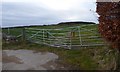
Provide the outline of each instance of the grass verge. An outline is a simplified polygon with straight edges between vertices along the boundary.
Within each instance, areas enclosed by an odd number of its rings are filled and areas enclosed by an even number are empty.
[[[21,49],[34,50],[40,52],[52,52],[58,55],[59,57],[60,63],[65,64],[63,65],[68,65],[69,67],[73,69],[88,70],[94,70],[102,68],[101,66],[103,65],[98,64],[98,61],[102,60],[101,59],[97,57],[101,56],[102,58],[102,55],[104,59],[108,58],[109,59],[111,59],[114,55],[114,53],[113,51],[111,55],[104,58],[104,56],[106,56],[104,53],[105,49],[103,47],[93,48],[82,48],[79,50],[68,50],[61,48],[50,47],[48,46],[42,45],[31,43],[25,43],[27,44],[19,43],[13,43],[15,44],[5,43],[3,41],[2,48],[4,50],[17,50]],[[110,61],[112,60],[107,61],[107,64],[112,62]]]

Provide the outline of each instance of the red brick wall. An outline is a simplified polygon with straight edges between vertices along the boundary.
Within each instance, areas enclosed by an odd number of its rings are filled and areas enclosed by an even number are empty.
[[[99,20],[99,31],[101,34],[104,39],[105,37],[105,40],[109,42],[112,46],[114,48],[118,48],[120,51],[120,2],[97,2],[97,11],[96,12],[100,15]]]

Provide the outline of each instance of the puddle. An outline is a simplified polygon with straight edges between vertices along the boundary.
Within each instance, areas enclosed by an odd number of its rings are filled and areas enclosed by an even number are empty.
[[[3,54],[2,52],[3,58],[2,56],[3,61],[2,59],[3,65],[3,70],[54,70],[64,68],[63,65],[60,65],[56,63],[56,61],[58,58],[58,56],[56,54],[48,52],[37,52],[30,50],[3,50]]]

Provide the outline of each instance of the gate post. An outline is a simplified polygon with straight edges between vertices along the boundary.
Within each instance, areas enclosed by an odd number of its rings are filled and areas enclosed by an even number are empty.
[[[75,31],[71,31],[71,37],[74,38],[75,36]]]
[[[7,29],[7,34],[10,35],[10,28]]]
[[[82,41],[81,32],[80,27],[78,27],[79,37],[80,44],[82,47]]]
[[[25,27],[23,27],[22,32],[22,42],[25,43],[26,41],[25,29]]]
[[[45,44],[44,33],[44,28],[43,31],[43,44]]]

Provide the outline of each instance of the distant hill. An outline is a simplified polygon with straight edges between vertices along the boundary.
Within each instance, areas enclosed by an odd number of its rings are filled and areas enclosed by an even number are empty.
[[[2,29],[9,28],[16,28],[29,27],[33,27],[46,26],[58,26],[56,25],[61,26],[62,25],[63,26],[67,26],[65,25],[70,26],[68,25],[73,26],[83,24],[97,24],[93,22],[84,22],[80,21],[82,22],[61,22],[57,24],[53,24],[45,25],[33,25],[25,26],[21,26],[9,27],[2,28]]]
[[[93,22],[85,22],[79,21],[81,22],[62,22],[57,25],[67,25],[80,24],[97,24]]]

